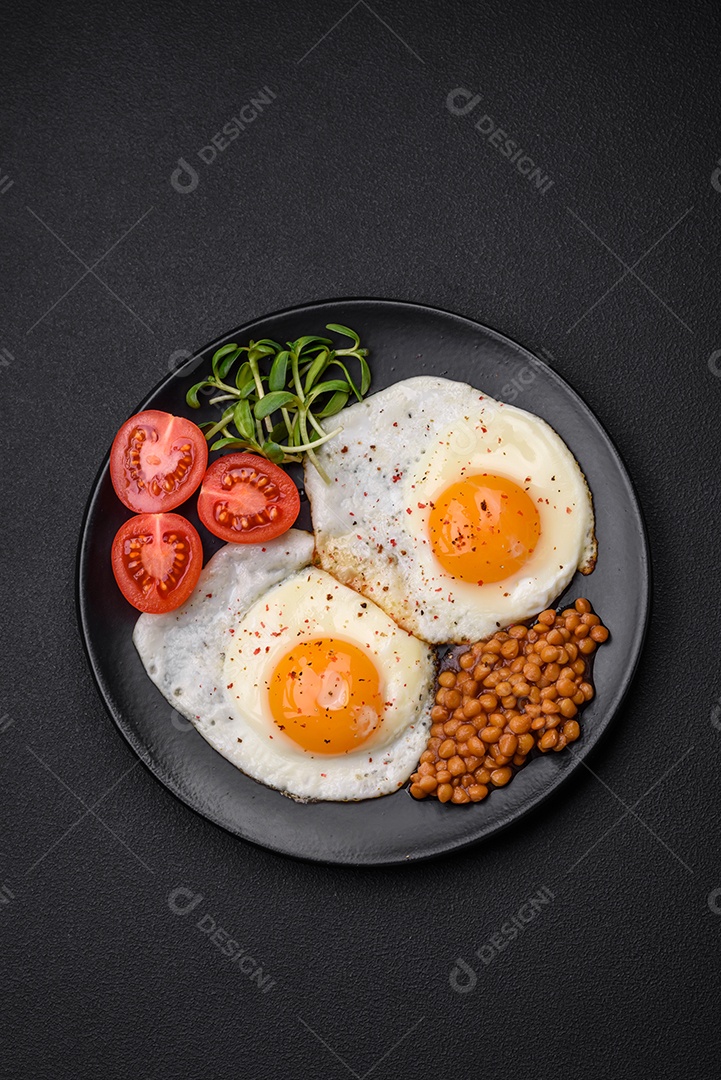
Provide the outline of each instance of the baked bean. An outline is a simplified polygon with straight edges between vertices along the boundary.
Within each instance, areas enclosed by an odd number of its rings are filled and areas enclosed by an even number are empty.
[[[573,720],[569,720],[564,725],[562,730],[563,734],[568,741],[575,741],[580,736],[580,727],[577,721]]]
[[[558,734],[555,730],[545,731],[539,742],[539,747],[542,751],[546,751],[555,747],[558,740]]]
[[[508,726],[511,732],[516,735],[520,735],[530,730],[532,717],[520,715],[509,721]]]
[[[515,735],[510,733],[506,733],[502,737],[497,745],[504,756],[511,757],[515,754],[518,745],[518,741]]]
[[[468,739],[468,748],[471,753],[477,756],[481,756],[485,754],[485,747],[482,740],[474,733],[472,737]]]
[[[541,678],[541,669],[536,663],[527,663],[522,670],[527,683],[535,683]]]
[[[410,783],[411,794],[418,799],[433,797],[458,804],[480,801],[488,795],[489,786],[502,787],[512,779],[514,770],[524,765],[535,746],[543,752],[559,752],[581,736],[577,712],[595,693],[588,675],[589,658],[609,634],[585,598],[581,598],[558,614],[550,608],[540,614],[531,628],[520,623],[455,653],[456,667],[448,666],[438,675],[435,702],[431,711],[430,736]]]
[[[577,707],[571,698],[563,698],[560,703],[560,711],[563,716],[570,719],[576,715],[577,711]]]

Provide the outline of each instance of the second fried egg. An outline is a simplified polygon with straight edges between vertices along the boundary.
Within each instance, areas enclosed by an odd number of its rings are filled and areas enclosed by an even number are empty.
[[[318,456],[332,483],[327,486],[310,465],[306,465],[305,489],[310,497],[319,564],[345,583],[374,600],[402,626],[428,642],[475,642],[512,623],[529,617],[557,598],[578,570],[591,571],[596,553],[592,499],[581,469],[561,437],[538,416],[493,400],[469,385],[432,377],[417,377],[397,383],[343,412],[344,433],[317,449]]]

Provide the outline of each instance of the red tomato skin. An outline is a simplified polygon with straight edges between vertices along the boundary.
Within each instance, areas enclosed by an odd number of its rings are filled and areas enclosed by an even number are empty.
[[[229,543],[263,543],[283,534],[294,524],[300,509],[300,498],[298,490],[292,479],[283,469],[259,455],[244,452],[228,454],[215,461],[208,469],[203,480],[198,501],[198,514],[202,522],[211,533]],[[263,516],[272,515],[272,519],[263,524],[251,524],[247,529],[237,529],[218,520],[216,515],[217,503],[225,504],[236,518],[247,513],[251,519],[259,512]],[[255,473],[258,479],[266,477],[268,481],[265,490],[276,490],[278,495],[267,499],[252,478]],[[223,479],[233,473],[237,481],[229,486],[223,486]],[[244,489],[240,486],[244,481],[249,485]]]
[[[181,515],[170,513],[136,515],[127,520],[119,529],[113,541],[111,555],[112,570],[119,588],[126,600],[139,611],[155,614],[167,613],[181,606],[189,597],[196,587],[203,564],[203,551],[201,539],[195,527]],[[163,595],[158,586],[157,577],[151,588],[145,593],[128,566],[129,557],[125,551],[125,543],[140,535],[152,535],[154,545],[162,541],[162,536],[177,533],[180,541],[185,545],[183,553],[185,558],[177,585],[171,588]]]
[[[190,420],[157,410],[146,410],[129,418],[121,427],[115,437],[110,451],[110,475],[114,490],[123,504],[136,513],[166,512],[175,508],[188,499],[198,487],[207,468],[208,446],[202,431]],[[130,445],[131,435],[137,429],[156,431],[161,441],[168,431],[172,432],[172,443],[190,446],[190,450],[179,456],[177,450],[173,456],[184,469],[183,476],[172,474],[173,490],[169,492],[161,487],[157,494],[152,493],[149,486],[140,487],[138,480],[145,485],[145,478],[133,479],[130,475],[132,464],[130,458],[136,452],[142,455],[141,462],[147,468],[148,448],[151,444],[146,436],[142,444]]]

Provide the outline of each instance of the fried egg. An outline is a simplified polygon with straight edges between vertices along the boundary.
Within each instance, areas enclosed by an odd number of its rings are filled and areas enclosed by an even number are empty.
[[[384,795],[404,785],[428,742],[436,658],[428,646],[398,627],[380,608],[311,564],[314,544],[311,534],[293,530],[262,546],[229,544],[211,557],[190,600],[168,615],[140,615],[133,639],[148,674],[173,707],[188,719],[214,748],[249,776],[298,799],[350,801]]]
[[[343,412],[343,433],[317,449],[318,459],[331,480],[328,485],[306,461],[305,487],[311,502],[318,564],[346,584],[373,600],[402,627],[428,642],[473,642],[544,609],[563,592],[578,568],[586,574],[594,568],[596,552],[592,498],[580,467],[560,436],[540,417],[494,400],[468,385],[436,377],[418,377],[397,383]]]

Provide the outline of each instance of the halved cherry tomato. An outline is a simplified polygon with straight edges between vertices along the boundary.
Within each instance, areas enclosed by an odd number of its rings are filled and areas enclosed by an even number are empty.
[[[161,512],[174,509],[191,496],[200,483],[207,466],[208,452],[207,443],[201,430],[191,420],[155,410],[147,410],[132,417],[123,424],[113,441],[110,458],[110,475],[113,486],[118,496],[127,507],[136,512]]]
[[[241,543],[265,542],[287,531],[295,521],[300,508],[300,497],[295,483],[282,469],[266,459],[251,453],[237,453],[224,456],[210,466],[205,475],[198,500],[198,513],[202,522],[212,533],[228,542]]]
[[[180,606],[194,590],[202,568],[203,554],[201,539],[193,525],[181,515],[172,514],[145,514],[132,517],[118,531],[112,544],[112,568],[118,585],[126,599],[140,611],[154,613],[169,612]]]

